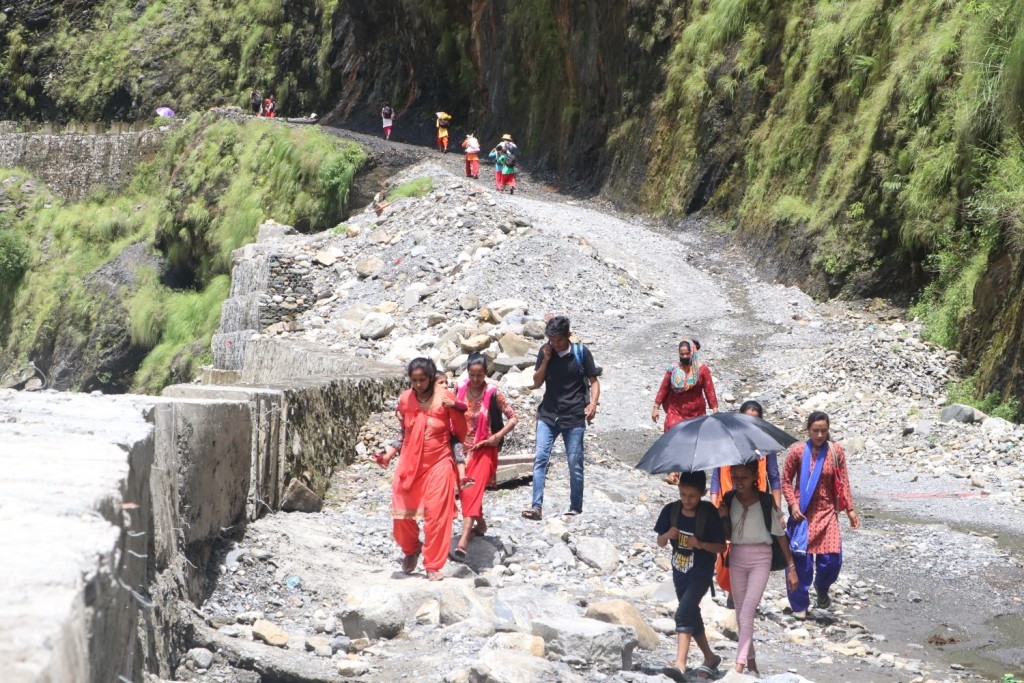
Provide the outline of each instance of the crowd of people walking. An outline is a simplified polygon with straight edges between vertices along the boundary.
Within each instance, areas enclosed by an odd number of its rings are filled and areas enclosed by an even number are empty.
[[[781,473],[777,453],[754,453],[743,463],[712,469],[709,501],[706,471],[677,471],[670,481],[678,488],[678,500],[663,507],[654,525],[658,546],[672,548],[671,568],[678,601],[676,614],[677,658],[662,673],[684,681],[690,644],[696,644],[704,658],[695,671],[698,678],[714,678],[723,660],[709,648],[699,604],[714,582],[730,594],[728,605],[736,610],[739,635],[734,670],[758,673],[754,644],[754,617],[772,571],[783,571],[793,618],[807,619],[812,585],[817,609],[828,609],[832,603],[829,592],[842,567],[842,545],[837,513],[844,512],[855,530],[861,523],[853,504],[844,448],[830,438],[829,415],[814,411],[806,421],[807,438],[786,450]],[[409,388],[399,397],[398,414],[402,436],[375,458],[384,468],[397,453],[402,454],[392,482],[393,534],[403,553],[402,572],[414,573],[421,555],[429,580],[440,580],[450,550],[456,494],[462,507],[462,528],[453,556],[463,560],[471,541],[487,532],[483,502],[485,488],[495,475],[502,440],[518,425],[519,418],[499,388],[488,381],[488,360],[478,352],[468,359],[465,379],[449,391],[446,377],[429,359],[417,358],[408,365]],[[532,386],[546,390],[537,412],[532,498],[522,517],[536,522],[544,518],[544,493],[552,446],[561,435],[568,463],[570,491],[566,516],[582,515],[584,496],[584,436],[601,403],[600,369],[587,346],[573,342],[570,320],[556,315],[546,322],[545,341],[536,358]],[[687,338],[679,343],[679,358],[665,371],[650,415],[656,423],[665,409],[665,431],[719,409],[710,368],[699,360],[700,342]],[[746,401],[739,412],[760,419],[764,409],[757,401]],[[784,524],[781,507],[784,499],[790,514]],[[423,519],[423,540],[416,522]]]

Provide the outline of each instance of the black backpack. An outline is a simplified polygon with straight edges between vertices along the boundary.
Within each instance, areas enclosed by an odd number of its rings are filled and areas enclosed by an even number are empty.
[[[385,106],[382,110],[381,114],[383,118],[389,119],[393,118],[393,109],[389,106]]]
[[[775,509],[774,500],[770,494],[759,491],[759,499],[762,509],[766,529],[770,532],[772,527],[772,516]],[[782,550],[777,542],[776,537],[772,536],[772,552],[771,571],[779,571],[787,568],[787,562]],[[723,498],[723,505],[727,511],[732,509],[730,508],[735,496],[735,491],[728,491]]]
[[[505,426],[503,413],[497,399],[497,394],[491,396],[488,418],[489,418],[489,426],[491,435],[499,433]],[[503,446],[504,436],[498,446],[499,450]]]
[[[515,154],[510,151],[506,150],[505,155],[504,154],[505,159],[504,164],[509,167],[514,168],[516,167],[517,161]]]

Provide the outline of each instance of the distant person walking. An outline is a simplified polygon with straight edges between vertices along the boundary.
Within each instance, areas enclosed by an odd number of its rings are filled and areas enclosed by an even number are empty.
[[[479,161],[480,145],[478,140],[473,133],[469,133],[461,144],[465,150],[466,156],[466,176],[475,179],[479,177]]]
[[[262,95],[254,86],[250,94],[250,106],[252,110],[252,114],[255,116],[260,116],[262,105]]]
[[[502,193],[506,187],[510,187],[510,193],[514,194],[516,173],[518,161],[518,149],[512,139],[511,135],[506,133],[496,147],[487,156],[496,160],[496,189]]]
[[[570,481],[570,503],[566,515],[577,515],[582,512],[584,484],[584,452],[583,441],[586,425],[595,418],[600,399],[600,386],[597,367],[590,351],[583,345],[570,342],[570,320],[564,316],[555,316],[547,323],[545,331],[548,341],[538,352],[534,375],[534,388],[544,385],[545,392],[537,414],[535,463],[533,473],[533,496],[531,508],[521,512],[524,519],[541,520],[545,482],[551,450],[558,435],[562,435],[568,461]]]
[[[263,103],[262,116],[270,118],[275,118],[276,114],[276,101],[273,94],[269,94],[264,100]]]
[[[661,407],[665,409],[664,432],[668,431],[679,422],[707,414],[709,408],[713,412],[718,410],[718,402],[710,369],[699,360],[700,342],[694,339],[683,339],[678,346],[678,362],[673,364],[667,369],[655,398],[651,416],[652,422],[658,423]],[[665,478],[666,482],[673,484],[678,483],[678,474],[672,473]]]
[[[394,112],[390,104],[385,104],[381,111],[382,125],[385,140],[389,140],[391,135],[393,126]]]
[[[407,574],[414,572],[422,552],[428,579],[434,581],[444,579],[441,570],[447,561],[453,524],[456,483],[456,470],[451,436],[462,442],[466,441],[466,423],[462,414],[453,408],[445,407],[444,398],[454,402],[454,394],[438,386],[436,365],[428,358],[416,358],[409,363],[406,371],[412,386],[400,395],[397,413],[400,421],[401,435],[397,443],[389,445],[384,453],[374,456],[380,466],[386,468],[396,452],[402,453],[393,478],[392,493],[393,536],[405,554],[400,568]],[[418,519],[424,520],[424,541],[420,542]]]
[[[467,435],[465,449],[468,460],[466,476],[476,482],[474,486],[462,489],[460,495],[463,523],[462,534],[455,551],[455,556],[461,559],[465,555],[471,535],[482,537],[488,528],[483,515],[483,498],[485,489],[497,471],[499,450],[504,437],[515,428],[519,420],[513,408],[499,389],[487,381],[487,358],[478,352],[469,356],[467,369],[468,379],[459,385],[456,394],[458,402],[464,403],[467,407],[464,417]]]
[[[450,114],[443,112],[436,112],[436,119],[435,123],[437,131],[437,142],[439,151],[446,154],[448,150],[449,136],[449,129],[452,118]]]
[[[793,556],[798,584],[788,595],[794,618],[805,620],[810,603],[809,592],[812,580],[816,591],[816,607],[826,609],[832,605],[829,590],[838,578],[842,564],[842,544],[837,512],[846,512],[852,529],[860,528],[861,523],[853,504],[845,453],[841,445],[830,440],[830,418],[825,412],[815,411],[806,419],[809,438],[806,442],[794,444],[787,453],[782,474],[782,490],[788,504],[790,517],[787,527],[794,551]]]

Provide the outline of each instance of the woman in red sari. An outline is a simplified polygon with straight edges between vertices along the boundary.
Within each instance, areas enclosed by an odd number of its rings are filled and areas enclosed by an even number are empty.
[[[497,387],[487,383],[487,360],[482,354],[474,353],[469,357],[467,370],[468,380],[459,385],[456,398],[468,407],[464,415],[466,433],[465,450],[468,461],[466,475],[468,479],[475,480],[476,485],[461,489],[460,493],[463,521],[462,535],[455,551],[456,559],[464,558],[471,535],[483,536],[487,529],[482,510],[482,501],[485,488],[497,471],[499,446],[502,440],[518,423],[518,417],[509,403]],[[496,431],[497,416],[504,414],[505,424]]]
[[[454,500],[456,484],[456,468],[452,446],[452,435],[465,442],[466,426],[462,414],[443,404],[445,398],[452,399],[452,393],[436,386],[437,369],[432,360],[417,357],[408,365],[408,375],[412,386],[400,396],[397,414],[403,431],[398,445],[389,445],[384,453],[376,456],[377,463],[386,468],[400,446],[400,459],[394,475],[392,490],[393,535],[403,552],[402,571],[407,574],[415,571],[421,552],[429,581],[436,581],[444,578],[440,572],[447,560],[454,516]],[[424,520],[424,541],[420,542],[418,519]]]

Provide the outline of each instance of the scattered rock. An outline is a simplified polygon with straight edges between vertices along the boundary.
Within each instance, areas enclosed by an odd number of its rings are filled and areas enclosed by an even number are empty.
[[[395,323],[392,317],[384,313],[370,313],[364,319],[359,333],[361,338],[373,340],[381,339],[391,333],[395,327]]]
[[[598,602],[589,606],[585,615],[586,617],[609,623],[632,627],[637,635],[639,646],[643,649],[652,650],[657,648],[661,641],[659,636],[635,607],[625,600],[619,599]]]
[[[210,650],[203,648],[193,648],[188,651],[187,657],[193,661],[198,669],[208,669],[212,666],[214,655]]]
[[[361,278],[369,278],[378,274],[384,266],[383,260],[377,256],[370,256],[360,261],[356,266],[356,274]]]
[[[310,489],[301,481],[297,478],[290,481],[284,492],[281,505],[281,510],[285,512],[302,512],[311,513],[320,512],[324,502]]]
[[[614,625],[592,619],[580,618],[541,617],[533,620],[533,633],[544,639],[549,656],[571,662],[583,661],[600,669],[613,670],[632,668],[632,653],[638,642],[635,632],[629,627]]]
[[[620,560],[619,550],[616,545],[604,538],[596,537],[580,537],[576,543],[576,554],[579,560],[603,573],[612,573],[618,567]]]
[[[254,640],[266,642],[267,644],[278,647],[285,647],[288,643],[290,637],[288,633],[282,630],[269,621],[262,619],[257,619],[253,625],[252,632]]]

